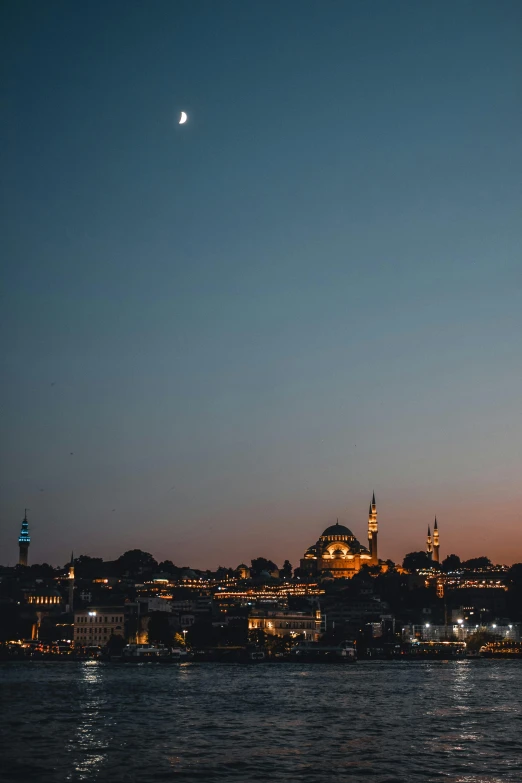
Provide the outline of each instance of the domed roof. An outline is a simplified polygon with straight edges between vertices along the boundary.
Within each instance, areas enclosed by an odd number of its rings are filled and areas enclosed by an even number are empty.
[[[342,536],[353,537],[352,532],[348,528],[343,525],[341,525],[337,522],[336,524],[328,527],[322,534],[322,536],[340,535]]]

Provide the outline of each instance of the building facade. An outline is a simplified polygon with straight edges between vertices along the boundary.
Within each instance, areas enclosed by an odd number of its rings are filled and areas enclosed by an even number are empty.
[[[104,646],[109,640],[112,635],[124,637],[124,607],[88,607],[87,609],[75,612],[74,617],[74,638],[75,644],[83,646]]]
[[[372,501],[369,508],[368,527],[368,547],[364,546],[356,539],[351,530],[338,522],[324,530],[318,541],[307,550],[300,562],[301,569],[307,576],[321,578],[329,577],[338,578],[350,578],[359,571],[363,565],[379,564],[377,544],[378,527],[375,494],[373,494]]]
[[[263,610],[255,609],[250,612],[248,619],[248,631],[261,630],[270,636],[292,637],[301,636],[310,641],[317,641],[321,632],[321,613],[319,609],[308,612],[302,612],[287,610]]]

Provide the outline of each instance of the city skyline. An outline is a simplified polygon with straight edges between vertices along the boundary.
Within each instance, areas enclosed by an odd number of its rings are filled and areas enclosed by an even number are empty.
[[[440,556],[440,544],[444,547],[445,539],[444,532],[440,541],[440,528],[436,516],[427,527],[427,534],[424,539],[424,546],[415,546],[408,548],[398,557],[393,557],[380,551],[377,559],[377,546],[376,541],[377,521],[375,492],[373,495],[369,513],[368,536],[368,558],[371,550],[370,530],[374,530],[375,552],[369,564],[391,560],[400,565],[405,555],[411,552],[425,551],[436,563],[442,562],[446,556],[456,554],[464,561],[476,557],[487,556],[495,563],[509,565],[519,561],[520,557],[518,550],[511,550],[511,559],[502,561],[491,556],[490,549],[472,540],[475,545],[470,554],[469,543],[467,549],[463,552],[443,548],[443,554]],[[216,570],[219,566],[235,568],[241,563],[249,563],[253,558],[261,556],[273,561],[280,567],[287,558],[296,567],[303,566],[302,553],[294,557],[283,553],[278,556],[272,551],[267,555],[267,550],[272,548],[274,544],[264,541],[264,550],[232,561],[221,560],[210,565],[181,558],[175,559],[163,551],[159,554],[152,551],[145,545],[130,545],[121,551],[114,552],[109,557],[103,550],[103,545],[94,552],[81,550],[78,554],[101,558],[105,561],[115,559],[128,549],[139,549],[143,551],[150,551],[157,561],[172,560],[176,566],[194,567],[200,570]],[[54,566],[58,566],[63,562],[43,559],[30,560],[28,553],[31,540],[27,509],[25,509],[18,538],[19,552],[19,562],[27,564],[47,562]],[[349,530],[364,541],[366,536],[354,527]],[[337,517],[335,521],[336,525],[349,526],[347,522]],[[3,565],[14,565],[8,559]],[[331,520],[329,526],[334,524]]]
[[[44,3],[25,1],[0,7],[0,56],[4,77],[0,145],[3,154],[1,351],[4,358],[0,467],[0,552],[4,561],[17,562],[15,544],[24,507],[29,508],[32,559],[60,563],[72,551],[110,558],[134,547],[199,567],[211,567],[260,555],[294,562],[323,529],[338,518],[363,539],[372,489],[379,499],[379,555],[399,562],[406,552],[424,549],[427,525],[437,516],[441,527],[441,558],[453,552],[465,558],[487,554],[498,563],[522,560],[522,360],[522,222],[521,4],[516,2],[410,3],[302,2],[298,4],[211,2]],[[190,120],[178,125],[181,110]]]

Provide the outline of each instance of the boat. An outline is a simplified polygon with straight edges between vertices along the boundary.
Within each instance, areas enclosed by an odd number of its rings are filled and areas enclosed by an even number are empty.
[[[522,658],[522,642],[511,640],[506,640],[502,641],[496,641],[490,642],[480,648],[479,654],[481,658],[507,658],[511,659],[516,658]]]
[[[146,644],[128,644],[123,649],[119,661],[127,662],[167,661],[171,656],[171,651],[162,645],[157,646]]]
[[[326,645],[316,642],[300,642],[293,647],[286,659],[291,661],[307,663],[331,663],[352,664],[357,662],[357,655],[356,648],[354,643],[345,641],[337,645]]]

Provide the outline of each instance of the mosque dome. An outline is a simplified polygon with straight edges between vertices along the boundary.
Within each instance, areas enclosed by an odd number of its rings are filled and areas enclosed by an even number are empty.
[[[337,521],[337,523],[326,528],[322,534],[322,537],[329,536],[334,536],[353,537],[353,533],[349,529],[343,525],[340,525]]]

